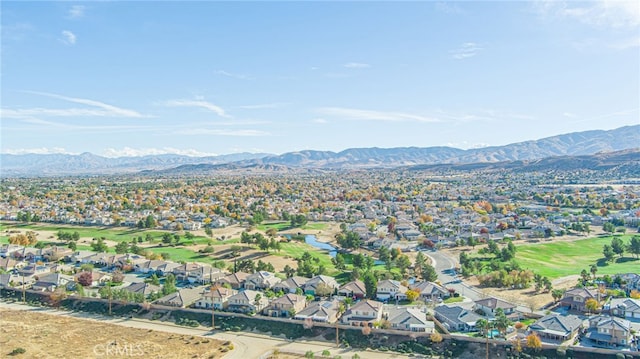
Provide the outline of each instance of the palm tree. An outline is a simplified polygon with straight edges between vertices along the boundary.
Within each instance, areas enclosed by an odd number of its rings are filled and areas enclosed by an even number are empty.
[[[594,263],[592,266],[591,264],[590,271],[592,275],[594,280],[596,279],[596,274],[598,270],[597,266]]]
[[[483,336],[487,333],[490,326],[490,324],[488,320],[481,318],[482,319],[478,319],[475,324],[475,327],[480,330],[480,332]]]

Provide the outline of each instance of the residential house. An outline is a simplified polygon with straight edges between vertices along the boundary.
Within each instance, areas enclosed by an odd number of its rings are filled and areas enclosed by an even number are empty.
[[[94,287],[105,284],[105,283],[109,282],[112,278],[113,277],[109,274],[102,272],[95,271],[91,271],[91,284],[90,286]],[[75,275],[75,279],[74,279],[77,283],[79,276],[86,272],[80,272]]]
[[[426,313],[417,308],[399,307],[398,308],[390,309],[386,319],[389,321],[391,329],[415,332],[420,332],[433,333],[435,328],[434,322],[427,320]]]
[[[434,311],[436,319],[438,320],[451,331],[470,332],[476,330],[475,325],[478,319],[484,319],[484,317],[476,313],[472,310],[458,305],[441,305],[436,307]]]
[[[374,322],[378,322],[382,319],[383,311],[383,303],[381,302],[367,299],[358,302],[352,306],[342,315],[341,322],[347,324],[358,326],[373,326]]]
[[[68,261],[80,264],[90,263],[91,257],[93,257],[96,253],[92,251],[91,251],[79,250],[81,251],[77,251],[71,255],[68,256]]]
[[[163,290],[160,286],[148,283],[142,282],[137,283],[132,283],[128,286],[122,289],[135,294],[142,294],[146,298],[153,294],[159,293]]]
[[[199,308],[205,309],[209,309],[213,306],[216,310],[223,310],[227,308],[229,298],[238,293],[236,290],[228,288],[222,287],[215,287],[212,292],[211,290],[205,291],[195,304],[194,307]]]
[[[154,302],[155,304],[176,307],[185,308],[190,306],[195,303],[198,299],[202,297],[202,288],[183,288],[175,292],[162,297],[158,299]]]
[[[410,286],[412,290],[419,292],[419,299],[425,302],[434,301],[438,302],[445,298],[449,296],[449,292],[445,288],[438,284],[432,282],[425,281],[414,284]]]
[[[272,289],[275,293],[281,291],[285,293],[296,293],[297,289],[302,288],[309,279],[304,277],[298,276],[294,276],[289,278],[274,285]]]
[[[359,280],[355,280],[347,283],[341,286],[338,290],[337,294],[341,296],[354,298],[359,300],[366,297],[366,288],[363,282]]]
[[[516,306],[508,302],[492,297],[485,298],[475,301],[474,309],[479,310],[485,313],[485,315],[491,318],[495,316],[498,308],[502,309],[505,315],[509,316],[515,313]]]
[[[227,286],[234,289],[239,289],[243,288],[247,278],[250,274],[243,272],[238,272],[229,274],[221,278],[217,279],[213,285],[226,287]]]
[[[599,315],[589,318],[589,325],[585,337],[593,342],[598,346],[627,347],[631,341],[631,326],[629,321],[625,319],[604,315]]]
[[[529,326],[529,330],[533,333],[537,334],[539,338],[543,341],[557,343],[561,343],[574,338],[581,328],[584,321],[575,315],[569,315],[549,314],[539,319],[534,323]]]
[[[336,299],[329,301],[316,301],[312,302],[305,308],[294,316],[294,319],[305,320],[310,320],[318,322],[332,323],[336,322],[339,312],[339,303]]]
[[[640,319],[640,299],[626,298],[616,298],[612,299],[608,305],[609,310],[612,315],[628,319]]]
[[[338,289],[339,285],[334,277],[323,275],[317,275],[310,279],[305,283],[303,287],[304,293],[312,295],[316,295],[316,292],[319,286],[325,286],[332,289],[334,291]]]
[[[0,247],[0,257],[5,258],[15,258],[17,257],[13,255],[15,252],[21,252],[25,248],[24,247],[20,245],[10,244],[5,244]]]
[[[5,273],[4,273],[0,275],[0,288],[7,288],[12,287],[12,285],[18,277],[11,274]]]
[[[259,312],[265,308],[269,303],[267,298],[261,293],[257,291],[251,290],[245,290],[232,296],[228,300],[228,305],[227,310],[232,312],[249,313],[253,312],[255,313]]]
[[[406,291],[409,289],[398,281],[389,279],[378,282],[376,296],[378,300],[386,301],[391,300],[401,300],[406,299]]]
[[[73,277],[57,273],[49,273],[44,275],[38,276],[38,277],[32,287],[33,290],[40,291],[53,291],[59,287],[67,287],[68,284],[74,284]]]
[[[155,274],[157,270],[160,266],[164,265],[168,262],[164,260],[146,260],[138,263],[134,265],[134,268],[133,268],[136,273],[149,274]]]
[[[560,305],[568,307],[569,310],[574,310],[582,312],[586,312],[586,301],[589,299],[599,299],[599,294],[597,289],[581,288],[575,288],[565,292],[561,300],[560,301]]]
[[[296,294],[289,293],[281,297],[272,300],[268,307],[264,311],[266,315],[273,317],[292,317],[303,310],[306,306],[307,302],[305,296],[300,295]]]
[[[185,263],[176,268],[173,269],[173,273],[176,277],[176,281],[183,282],[203,284],[211,283],[225,276],[225,273],[220,270],[209,265],[197,263]]]
[[[256,290],[272,288],[277,283],[281,282],[281,279],[275,276],[275,274],[267,271],[258,271],[247,276],[244,286],[245,290],[246,289]]]

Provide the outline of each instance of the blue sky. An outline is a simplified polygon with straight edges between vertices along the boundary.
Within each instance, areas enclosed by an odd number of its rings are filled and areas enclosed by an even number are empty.
[[[352,147],[451,146],[463,149],[531,140],[576,131],[616,128],[640,123],[640,2],[602,1],[580,2],[543,1],[531,2],[212,2],[41,2],[3,1],[1,51],[1,152],[6,153],[92,153],[109,156],[173,153],[203,155],[254,152],[280,153],[308,149],[338,151]]]

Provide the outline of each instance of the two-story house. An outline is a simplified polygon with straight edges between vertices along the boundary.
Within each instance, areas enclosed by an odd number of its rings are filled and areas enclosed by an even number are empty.
[[[177,281],[192,283],[203,284],[212,283],[226,275],[219,269],[206,264],[194,263],[186,263],[172,270],[175,276]]]
[[[250,313],[252,312],[257,313],[264,309],[268,304],[268,299],[263,295],[265,294],[252,290],[245,290],[229,297],[227,310],[229,311],[243,313]]]
[[[573,288],[573,289],[566,291],[560,301],[560,305],[568,307],[569,310],[573,310],[581,312],[587,312],[586,304],[587,300],[592,299],[599,300],[599,294],[597,289],[583,288]]]
[[[640,299],[626,298],[616,298],[611,300],[608,304],[609,311],[612,315],[627,319],[640,319]]]
[[[258,271],[247,276],[244,286],[245,289],[258,290],[262,290],[266,289],[271,288],[282,280],[274,275],[276,274],[266,271]]]
[[[341,323],[357,326],[373,326],[375,322],[379,322],[382,318],[383,312],[383,303],[376,301],[367,299],[358,302],[349,308],[343,315],[341,319]]]
[[[194,305],[195,308],[209,309],[213,306],[216,310],[225,310],[227,307],[229,298],[238,293],[237,290],[232,289],[223,287],[215,287],[213,290],[205,291],[201,297],[197,301]]]
[[[337,294],[341,296],[353,298],[358,299],[358,300],[366,297],[366,288],[364,284],[361,280],[354,280],[343,285],[338,289]]]
[[[323,286],[329,289],[333,292],[339,288],[339,284],[337,282],[334,277],[323,275],[317,275],[306,281],[303,287],[304,293],[312,295],[316,295],[317,290],[319,286]]]
[[[306,306],[307,302],[305,296],[289,293],[281,297],[272,300],[268,307],[264,311],[266,315],[273,317],[294,317],[298,313],[302,311]]]
[[[395,300],[401,300],[406,299],[406,291],[409,289],[398,281],[389,279],[378,282],[376,296],[377,299],[382,301]]]
[[[615,347],[628,347],[631,341],[631,326],[629,321],[625,319],[604,315],[599,315],[589,318],[589,327],[585,336],[588,339],[595,343],[596,346]]]

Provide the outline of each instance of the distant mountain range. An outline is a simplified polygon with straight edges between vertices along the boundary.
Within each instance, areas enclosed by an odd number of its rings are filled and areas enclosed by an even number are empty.
[[[309,150],[278,155],[245,153],[205,157],[193,157],[177,155],[157,155],[138,157],[107,158],[87,153],[79,155],[66,155],[60,154],[42,155],[36,154],[16,155],[0,154],[0,171],[2,177],[19,176],[78,175],[129,173],[182,173],[240,169],[262,171],[285,171],[290,168],[311,170],[318,169],[390,168],[396,167],[433,168],[494,168],[520,166],[548,166],[566,161],[567,156],[572,156],[570,161],[561,166],[590,166],[595,168],[621,160],[634,162],[638,165],[640,151],[624,151],[631,149],[640,149],[640,124],[607,131],[600,130],[570,133],[542,139],[485,148],[464,150],[448,147],[354,148],[338,152]],[[615,160],[602,153],[623,151],[615,155]],[[574,157],[596,155],[592,157]],[[545,161],[540,160],[554,157]]]

